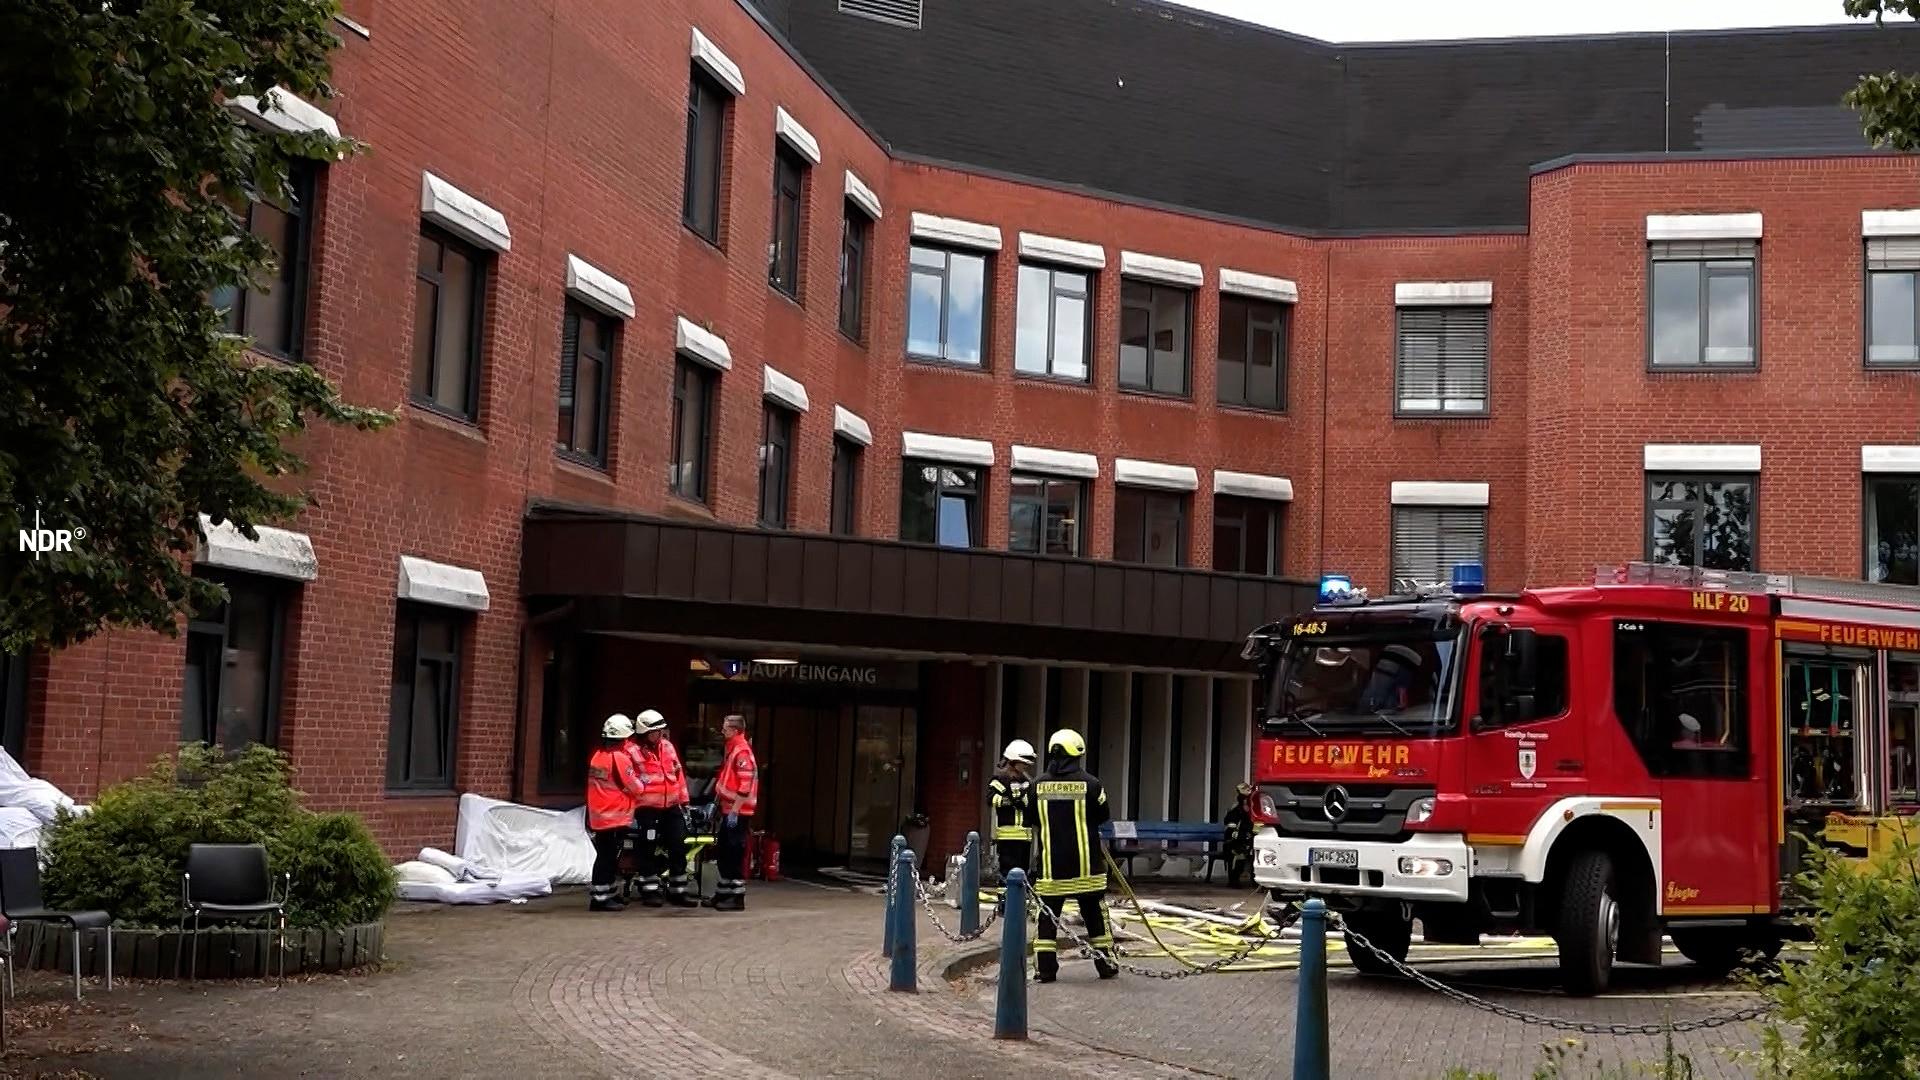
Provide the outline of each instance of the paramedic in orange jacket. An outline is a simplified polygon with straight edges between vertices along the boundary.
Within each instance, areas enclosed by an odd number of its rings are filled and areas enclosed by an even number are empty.
[[[677,751],[666,737],[666,720],[657,710],[647,709],[637,716],[637,737],[633,748],[644,785],[634,824],[639,831],[638,850],[640,900],[644,905],[655,908],[667,903],[683,907],[697,906],[697,901],[689,896],[684,811],[689,792]]]
[[[722,728],[726,739],[723,760],[715,781],[715,811],[720,817],[717,830],[718,882],[710,904],[716,910],[744,911],[747,842],[749,822],[757,807],[758,787],[757,762],[746,735],[744,718],[738,714],[725,717]]]
[[[595,853],[591,880],[590,911],[619,911],[625,906],[616,894],[617,863],[625,835],[633,825],[635,804],[643,788],[634,771],[633,760],[625,748],[634,731],[633,722],[623,714],[612,714],[603,723],[602,744],[589,759],[586,798],[588,823]]]

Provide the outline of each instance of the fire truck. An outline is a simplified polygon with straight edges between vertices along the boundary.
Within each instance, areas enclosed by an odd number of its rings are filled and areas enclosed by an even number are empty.
[[[1385,954],[1404,960],[1416,918],[1427,942],[1476,945],[1486,933],[1548,935],[1556,941],[1562,985],[1577,996],[1605,991],[1616,962],[1659,964],[1665,936],[1695,964],[1726,970],[1751,951],[1772,956],[1793,929],[1793,880],[1813,843],[1858,859],[1879,858],[1920,821],[1920,588],[1625,563],[1598,568],[1592,584],[1487,595],[1477,565],[1456,567],[1453,582],[1373,600],[1331,575],[1314,609],[1253,631],[1244,652],[1262,676],[1254,756],[1255,880],[1281,902],[1320,896]],[[1390,970],[1379,956],[1348,942],[1353,964],[1366,974]]]

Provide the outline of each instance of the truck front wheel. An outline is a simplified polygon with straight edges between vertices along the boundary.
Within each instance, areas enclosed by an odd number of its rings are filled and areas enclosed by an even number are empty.
[[[1560,907],[1555,936],[1559,954],[1559,964],[1565,989],[1572,996],[1590,996],[1606,991],[1610,981],[1620,925],[1620,911],[1616,896],[1616,877],[1610,858],[1602,851],[1585,851],[1573,856],[1562,883]]]
[[[1348,925],[1375,948],[1400,962],[1404,962],[1410,950],[1411,920],[1400,917],[1397,911],[1380,912],[1356,912],[1343,916]],[[1368,949],[1349,938],[1346,947],[1352,966],[1361,973],[1368,975],[1384,975],[1393,973],[1395,968],[1372,949]]]

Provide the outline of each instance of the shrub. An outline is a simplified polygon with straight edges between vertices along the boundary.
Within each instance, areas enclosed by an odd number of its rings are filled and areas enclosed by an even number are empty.
[[[104,790],[86,814],[62,813],[48,830],[43,885],[47,903],[56,908],[100,909],[113,913],[117,925],[159,927],[178,925],[181,881],[190,845],[197,843],[261,843],[267,846],[272,873],[293,875],[289,922],[305,927],[331,927],[378,920],[394,901],[394,879],[385,857],[363,825],[349,814],[316,814],[301,808],[285,756],[258,745],[231,756],[203,746],[187,746],[175,757],[162,757],[147,774]]]

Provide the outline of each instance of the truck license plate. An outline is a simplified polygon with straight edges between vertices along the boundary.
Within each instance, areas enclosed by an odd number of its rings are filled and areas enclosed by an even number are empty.
[[[1354,868],[1358,867],[1358,850],[1339,848],[1332,849],[1321,848],[1309,849],[1309,865]]]

